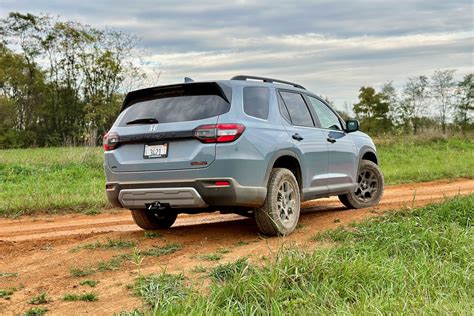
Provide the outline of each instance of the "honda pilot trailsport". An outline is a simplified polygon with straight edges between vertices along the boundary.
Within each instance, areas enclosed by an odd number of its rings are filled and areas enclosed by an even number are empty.
[[[235,76],[231,80],[200,82],[188,82],[133,91],[127,94],[118,118],[108,133],[104,136],[106,187],[107,198],[113,205],[130,209],[135,223],[145,230],[168,228],[174,224],[178,213],[194,213],[215,211],[236,213],[253,217],[260,231],[268,235],[288,235],[295,229],[300,215],[300,202],[308,200],[337,195],[342,203],[349,208],[368,207],[378,203],[383,193],[384,180],[379,167],[374,143],[367,135],[359,131],[358,120],[344,121],[324,100],[297,84],[274,79],[251,76]]]

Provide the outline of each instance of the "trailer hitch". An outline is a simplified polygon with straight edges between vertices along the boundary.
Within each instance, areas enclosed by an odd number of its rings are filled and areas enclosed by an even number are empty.
[[[146,203],[145,206],[147,210],[156,212],[161,211],[167,210],[168,206],[163,204],[158,201],[156,201],[151,203]]]

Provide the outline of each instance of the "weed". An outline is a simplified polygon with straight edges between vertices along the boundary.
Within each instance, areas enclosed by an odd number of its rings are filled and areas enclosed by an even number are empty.
[[[72,267],[71,266],[70,271],[71,276],[76,277],[83,277],[91,275],[96,273],[97,272],[93,269],[89,267],[77,268],[79,267]]]
[[[154,247],[140,252],[144,256],[154,256],[156,257],[173,253],[177,251],[183,247],[179,244],[173,243],[171,243],[164,246],[152,246]]]
[[[144,233],[144,237],[149,239],[162,238],[164,237],[160,234],[156,232],[150,231],[145,231]]]
[[[44,292],[39,295],[31,298],[28,302],[30,304],[35,305],[46,304],[50,302],[51,300],[48,296],[46,292]]]
[[[189,292],[186,288],[184,282],[184,276],[181,274],[175,275],[162,273],[164,274],[147,276],[138,278],[135,284],[134,290],[136,295],[138,295],[143,298],[145,304],[153,310],[159,310],[182,303],[187,296]]]
[[[96,264],[96,270],[102,272],[109,271],[113,271],[118,269],[121,265],[124,259],[124,258],[120,256],[116,256],[106,261],[101,261]]]
[[[225,247],[222,247],[216,250],[218,251],[215,251],[219,254],[226,254],[231,252],[230,249],[229,249]]]
[[[235,246],[243,246],[248,245],[251,243],[249,242],[244,241],[240,241],[236,243]]]
[[[86,293],[82,294],[65,294],[63,297],[63,301],[81,301],[90,302],[97,301],[98,299],[96,294],[92,293]]]
[[[209,275],[213,280],[220,281],[227,281],[232,279],[238,275],[243,275],[249,268],[249,266],[247,258],[241,258],[233,262],[224,264],[220,264],[214,268],[212,270]]]
[[[82,281],[81,280],[80,285],[87,285],[91,287],[95,287],[99,282],[98,280],[87,279]]]
[[[76,252],[82,249],[97,250],[95,249],[104,250],[114,250],[130,248],[135,247],[135,243],[133,241],[125,240],[117,239],[119,240],[113,239],[107,239],[107,241],[106,242],[96,241],[97,242],[81,245],[76,247],[71,250],[72,252]]]
[[[200,256],[200,257],[202,260],[211,261],[220,261],[218,260],[222,259],[222,255],[214,253],[209,253],[211,254],[205,254]]]
[[[0,272],[0,278],[9,278],[18,277],[19,275],[18,273],[12,272]]]
[[[141,275],[141,265],[143,261],[143,257],[139,249],[135,247],[134,251],[131,256],[130,260],[137,268],[137,273],[140,277]]]
[[[16,288],[10,288],[8,289],[0,289],[0,298],[5,298],[3,299],[9,300],[11,296],[16,290]]]
[[[84,211],[85,216],[86,215],[93,216],[100,214],[101,214],[101,213],[100,209],[91,209]]]
[[[35,307],[28,310],[24,313],[24,316],[41,316],[45,314],[48,310],[48,308],[42,307]]]
[[[191,270],[194,273],[205,273],[207,270],[204,266],[200,265],[196,266]]]

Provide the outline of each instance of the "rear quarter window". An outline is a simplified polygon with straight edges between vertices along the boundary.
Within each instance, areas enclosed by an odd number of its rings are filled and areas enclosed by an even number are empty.
[[[248,115],[254,117],[262,119],[268,119],[269,109],[269,89],[264,87],[244,87],[243,92],[244,112]]]

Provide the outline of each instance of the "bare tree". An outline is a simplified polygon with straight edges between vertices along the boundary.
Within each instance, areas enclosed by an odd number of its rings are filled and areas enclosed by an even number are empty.
[[[456,91],[457,97],[455,104],[455,122],[459,124],[463,133],[471,126],[473,120],[474,114],[474,74],[471,73],[465,76],[462,81],[458,83],[458,86]]]
[[[418,134],[420,122],[423,116],[427,115],[429,113],[430,101],[430,96],[429,81],[427,77],[423,75],[409,78],[405,86],[403,93],[403,104],[399,107],[404,121],[412,126],[414,134]]]
[[[438,116],[442,127],[443,133],[446,133],[446,129],[447,121],[453,108],[455,98],[456,84],[453,77],[455,70],[436,70],[431,78],[431,85],[432,95]]]

